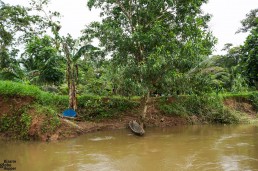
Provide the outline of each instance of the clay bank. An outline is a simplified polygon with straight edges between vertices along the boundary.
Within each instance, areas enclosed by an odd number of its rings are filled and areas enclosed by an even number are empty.
[[[77,137],[79,135],[102,130],[117,129],[127,128],[130,121],[135,120],[140,120],[140,116],[143,106],[141,98],[135,99],[131,99],[119,97],[78,96],[78,118],[74,120],[70,120],[57,116],[67,108],[68,101],[68,97],[44,92],[35,87],[19,84],[14,84],[10,82],[3,82],[0,87],[0,133],[2,139],[18,139],[29,140],[52,141],[60,140]],[[175,126],[199,124],[228,124],[251,123],[257,121],[257,101],[258,93],[254,92],[244,95],[229,95],[225,96],[217,95],[207,95],[199,96],[195,95],[187,96],[161,97],[151,97],[147,105],[147,114],[144,122],[144,126],[147,134],[149,128],[156,127],[162,127],[162,128]]]

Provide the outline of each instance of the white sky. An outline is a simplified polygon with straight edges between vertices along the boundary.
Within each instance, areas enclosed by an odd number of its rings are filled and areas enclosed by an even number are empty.
[[[236,34],[235,33],[241,25],[240,21],[245,18],[245,15],[252,9],[258,8],[258,0],[209,0],[208,4],[205,4],[203,7],[204,12],[207,13],[212,14],[213,16],[209,24],[214,36],[218,38],[218,43],[215,48],[214,54],[222,54],[221,50],[226,43],[232,43],[236,46],[242,44],[245,39],[247,35],[242,33]],[[76,38],[80,36],[80,32],[86,25],[95,20],[99,20],[97,11],[89,11],[86,5],[88,0],[75,0],[71,1],[65,0],[52,0],[49,9],[57,11],[61,13],[63,17],[61,20],[62,27],[60,32],[63,36],[69,33]],[[2,0],[6,3],[13,4],[19,4],[24,5],[28,4],[28,0]]]

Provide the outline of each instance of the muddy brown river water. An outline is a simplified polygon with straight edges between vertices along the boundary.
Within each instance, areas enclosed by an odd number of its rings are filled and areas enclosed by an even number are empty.
[[[184,126],[168,128],[154,128],[146,129],[146,134],[143,138],[132,135],[130,131],[126,129],[100,132],[87,134],[74,139],[57,142],[43,143],[45,142],[0,141],[0,167],[0,171],[5,170],[1,167],[4,164],[9,164],[6,169],[14,168],[18,171],[116,171],[183,171],[187,170],[192,171],[250,171],[258,171],[258,125],[232,125],[228,126],[218,125],[212,125],[196,126]]]

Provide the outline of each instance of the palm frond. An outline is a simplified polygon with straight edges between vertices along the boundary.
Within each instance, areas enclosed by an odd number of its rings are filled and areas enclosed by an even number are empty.
[[[92,52],[100,49],[92,45],[86,45],[82,47],[81,47],[74,56],[73,58],[73,62],[77,61],[81,56],[87,52]]]

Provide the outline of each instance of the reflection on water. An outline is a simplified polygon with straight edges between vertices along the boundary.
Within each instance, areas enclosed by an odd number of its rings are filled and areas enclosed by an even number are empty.
[[[113,139],[115,137],[110,136],[106,136],[104,137],[98,137],[89,139],[89,140],[94,141],[100,141]]]
[[[131,134],[129,130],[108,131],[89,134],[74,139],[58,142],[47,143],[37,142],[20,142],[22,141],[10,142],[0,141],[0,165],[5,160],[16,160],[17,163],[13,164],[19,171],[35,170],[40,171],[52,170],[57,171],[106,171],[115,170],[128,171],[133,170],[140,171],[173,170],[177,171],[196,170],[221,170],[226,171],[245,170],[258,171],[258,127],[253,125],[223,126],[188,126],[168,128],[165,129],[157,128],[146,129],[147,133],[144,137],[138,137]]]

